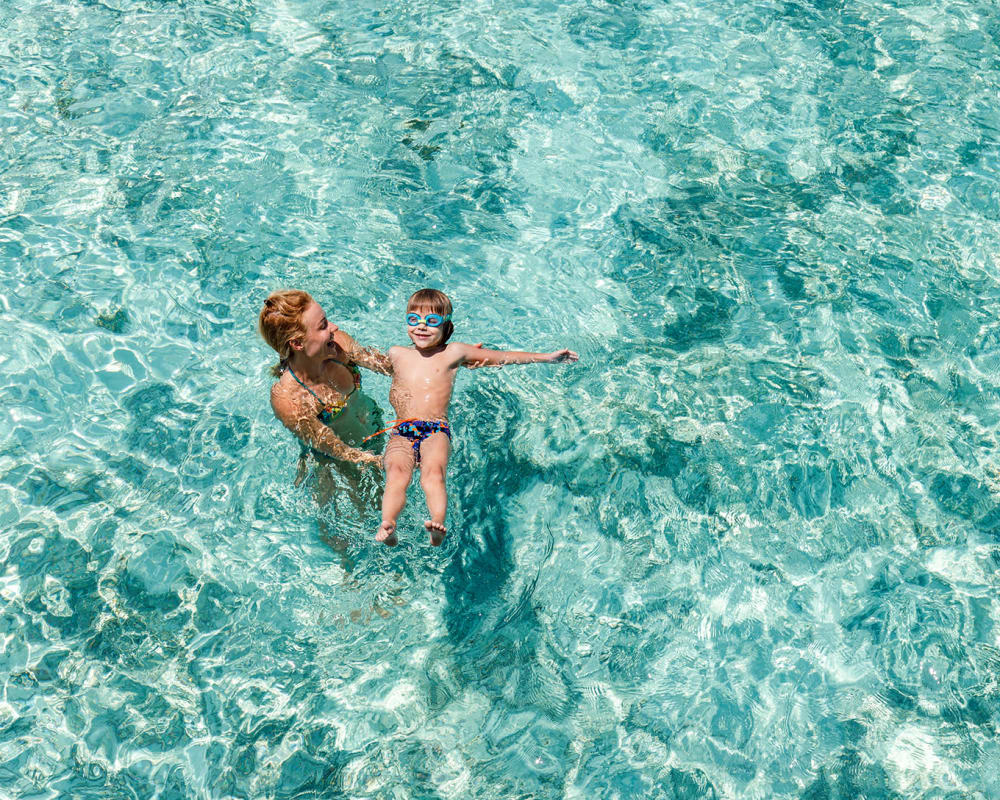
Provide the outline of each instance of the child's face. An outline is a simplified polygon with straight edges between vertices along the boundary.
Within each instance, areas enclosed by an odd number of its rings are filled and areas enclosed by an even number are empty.
[[[434,314],[426,309],[410,309],[407,313],[407,332],[410,339],[418,349],[426,349],[435,347],[441,344],[443,337],[443,324],[436,327],[429,326],[425,318]],[[416,325],[409,324],[413,319],[413,313],[421,318]]]

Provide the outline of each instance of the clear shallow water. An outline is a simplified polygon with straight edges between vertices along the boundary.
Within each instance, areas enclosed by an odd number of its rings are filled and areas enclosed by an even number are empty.
[[[2,588],[0,782],[12,797],[966,798],[1000,798],[997,671],[1000,666],[998,413],[1000,11],[989,3],[457,4],[357,5],[314,2],[12,2],[0,7],[0,299]],[[425,546],[416,502],[404,517],[398,551],[373,547],[374,522],[339,504],[319,512],[307,488],[292,486],[297,446],[273,420],[265,400],[271,356],[252,329],[263,296],[278,285],[307,287],[358,340],[383,347],[403,340],[399,313],[409,291],[429,283],[451,292],[461,339],[511,347],[574,347],[580,365],[465,374],[454,404],[451,536],[441,552]],[[367,390],[385,407],[388,381],[366,375]]]

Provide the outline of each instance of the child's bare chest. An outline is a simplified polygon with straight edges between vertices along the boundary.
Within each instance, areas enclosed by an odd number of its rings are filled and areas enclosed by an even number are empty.
[[[436,356],[424,357],[416,354],[404,353],[402,357],[398,358],[394,366],[395,382],[412,385],[435,385],[448,386],[453,382],[455,371],[450,359]]]

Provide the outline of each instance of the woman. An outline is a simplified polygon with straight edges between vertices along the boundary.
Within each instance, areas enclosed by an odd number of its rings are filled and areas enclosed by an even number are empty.
[[[361,391],[360,366],[379,373],[390,374],[391,366],[386,356],[376,350],[363,348],[327,319],[323,310],[308,293],[298,290],[284,290],[271,293],[259,315],[259,331],[267,343],[279,354],[280,362],[272,371],[278,379],[271,388],[271,404],[276,417],[303,442],[303,457],[300,461],[297,483],[306,475],[308,455],[319,463],[315,486],[318,502],[322,505],[330,500],[335,489],[335,481],[329,467],[336,464],[338,473],[346,479],[348,495],[360,513],[364,504],[360,492],[361,467],[382,468],[382,456],[361,448],[363,440],[381,428],[382,418],[377,405]]]

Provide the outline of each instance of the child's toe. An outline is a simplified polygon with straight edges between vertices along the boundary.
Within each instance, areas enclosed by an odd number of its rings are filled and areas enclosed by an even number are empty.
[[[429,532],[431,544],[435,546],[440,545],[446,536],[447,530],[444,524],[428,520],[425,524],[425,529]]]
[[[395,524],[387,522],[383,522],[380,526],[375,537],[378,542],[383,543],[389,546],[393,546],[397,544],[397,539],[395,535]]]

